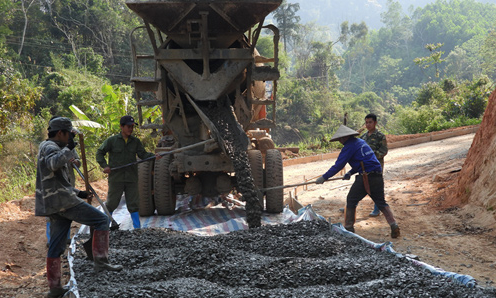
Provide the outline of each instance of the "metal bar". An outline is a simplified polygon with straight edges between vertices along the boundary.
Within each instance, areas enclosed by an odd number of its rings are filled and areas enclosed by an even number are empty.
[[[184,10],[184,12],[180,15],[177,18],[171,25],[167,28],[168,32],[171,32],[193,9],[194,7],[195,9],[196,5],[195,3],[191,3],[188,8]]]
[[[158,49],[156,40],[155,35],[148,22],[144,21],[146,29],[150,39],[155,54],[157,53]]]
[[[218,144],[224,153],[226,154],[225,144],[216,127],[214,124],[203,112],[196,104],[189,95],[189,94],[185,93],[187,99],[197,112],[199,116],[204,123],[210,131],[211,136],[215,139],[217,140]]]
[[[240,31],[239,27],[240,26],[236,24],[234,20],[232,20],[220,7],[219,9],[219,5],[211,3],[208,5],[216,12],[226,21],[237,31]]]
[[[163,156],[167,155],[181,152],[190,149],[201,146],[207,144],[212,143],[216,141],[215,139],[210,139],[194,144],[190,145],[180,148],[165,152],[159,153],[160,156]],[[112,171],[124,168],[130,166],[134,165],[151,160],[156,158],[156,156],[146,158],[138,161],[119,166],[109,169]]]
[[[195,49],[159,49],[157,54],[155,58],[158,60],[199,60],[203,58],[202,53]],[[253,60],[250,49],[240,49],[235,48],[231,49],[214,49],[209,52],[209,59],[219,59],[242,60]]]
[[[306,182],[295,184],[289,185],[285,185],[268,188],[264,188],[258,190],[260,191],[267,191],[279,189],[284,188],[296,187],[299,186],[311,184],[315,184],[317,182],[315,181],[309,181],[311,182]],[[343,175],[339,177],[331,178],[325,181],[341,180],[343,179]]]
[[[210,50],[210,46],[208,32],[208,14],[210,14],[206,11],[200,11],[199,13],[201,16],[201,31],[202,51],[203,67],[202,80],[207,80],[210,78],[209,55]]]
[[[261,32],[262,26],[263,28],[263,23],[265,19],[265,17],[259,22],[257,30],[254,31],[254,35],[251,41],[251,46],[250,48],[252,52],[252,54],[254,50],[259,37]]]

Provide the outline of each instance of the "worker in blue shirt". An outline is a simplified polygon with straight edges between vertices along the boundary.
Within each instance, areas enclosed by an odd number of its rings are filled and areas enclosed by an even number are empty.
[[[338,141],[344,145],[334,165],[323,175],[317,179],[316,183],[321,184],[338,173],[347,163],[351,166],[351,170],[344,175],[343,179],[349,180],[353,174],[358,173],[354,182],[348,193],[345,214],[345,229],[354,233],[354,226],[356,214],[356,208],[359,202],[368,194],[384,215],[391,228],[391,237],[396,238],[400,236],[400,231],[393,214],[389,206],[385,201],[384,188],[384,184],[381,165],[370,146],[363,140],[355,137],[360,134],[347,126],[341,125],[330,141]]]

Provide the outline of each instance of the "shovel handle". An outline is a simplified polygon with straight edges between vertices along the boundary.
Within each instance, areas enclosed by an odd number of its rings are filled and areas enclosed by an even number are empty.
[[[215,140],[213,139],[209,139],[204,141],[190,145],[176,149],[170,151],[164,152],[159,153],[160,156],[163,156],[171,154],[177,153],[197,147],[215,142]],[[151,160],[156,159],[156,156],[152,156],[138,161],[123,165],[114,167],[109,170],[113,171],[116,170],[130,166],[144,162]]]
[[[115,221],[105,205],[96,192],[90,184],[88,183],[89,188],[91,192],[92,192],[102,208],[107,216],[111,219],[112,225],[111,229],[118,229],[119,224]],[[74,169],[75,169],[84,181],[85,178],[82,172],[73,164]],[[118,228],[113,228],[113,227],[117,227]]]
[[[87,162],[86,158],[85,151],[84,137],[82,133],[79,133],[79,137],[81,156],[82,164],[84,173],[84,177],[83,179],[85,183],[85,187],[86,191],[90,191],[88,176]],[[92,198],[88,199],[88,203],[91,204],[91,199]]]
[[[279,189],[286,188],[301,186],[305,185],[314,184],[317,182],[315,181],[310,181],[301,183],[296,184],[288,185],[277,186],[269,188],[265,188],[259,190],[263,192],[267,191]],[[331,178],[325,181],[325,182],[329,181],[338,180],[342,180],[344,176],[340,176],[340,177]]]

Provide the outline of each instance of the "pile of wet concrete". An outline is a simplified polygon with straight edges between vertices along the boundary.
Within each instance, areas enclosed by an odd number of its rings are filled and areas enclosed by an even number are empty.
[[[81,245],[86,235],[77,236],[77,249],[74,256],[73,267],[80,297],[286,297],[496,297],[495,288],[468,288],[440,276],[435,276],[405,258],[385,252],[379,252],[364,245],[360,240],[331,232],[328,222],[322,221],[306,221],[284,225],[267,226],[210,237],[204,237],[163,229],[143,229],[127,231],[111,231],[110,262],[124,266],[123,271],[94,273],[92,263],[86,259]]]

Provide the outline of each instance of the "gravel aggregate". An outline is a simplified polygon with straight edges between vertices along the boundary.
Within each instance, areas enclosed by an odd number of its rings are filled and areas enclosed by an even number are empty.
[[[203,237],[165,229],[140,229],[128,231],[111,231],[109,262],[124,265],[123,271],[94,273],[92,263],[86,259],[81,246],[87,235],[78,235],[73,265],[80,297],[302,297],[496,297],[496,289],[478,287],[470,288],[457,284],[443,277],[434,275],[403,257],[385,252],[379,252],[363,244],[360,240],[331,232],[326,221],[304,221],[285,225],[269,225],[217,236]]]

